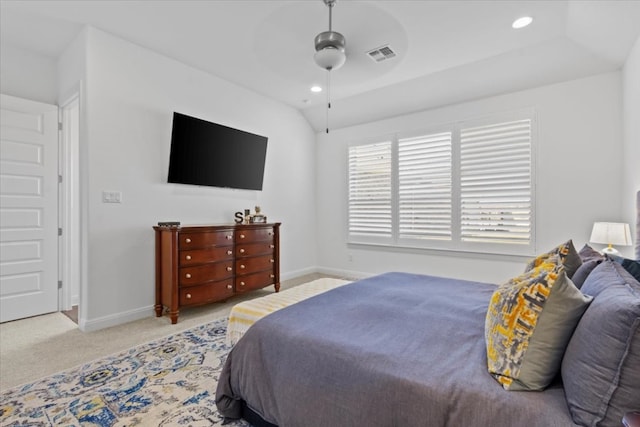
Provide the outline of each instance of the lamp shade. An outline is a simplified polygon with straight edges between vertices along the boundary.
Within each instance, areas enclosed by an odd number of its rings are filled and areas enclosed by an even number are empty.
[[[628,246],[632,244],[632,240],[629,225],[625,223],[597,222],[594,223],[590,239],[590,242],[595,243],[606,244],[609,246],[605,252],[618,252],[613,250],[612,245],[617,245]]]

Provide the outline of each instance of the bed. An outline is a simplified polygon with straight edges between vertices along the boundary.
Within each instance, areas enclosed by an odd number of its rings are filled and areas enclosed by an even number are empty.
[[[547,374],[548,382],[534,391],[511,386],[504,381],[502,374],[491,371],[488,356],[488,314],[500,288],[494,284],[398,272],[392,272],[350,283],[298,302],[263,317],[250,327],[229,354],[218,382],[216,400],[220,414],[229,419],[243,418],[257,426],[475,426],[620,426],[624,414],[640,408],[640,283],[619,263],[601,256],[587,245],[578,253],[569,241],[538,257],[525,270],[532,276],[539,267],[565,276],[563,283],[582,287],[580,309],[576,311],[574,324],[565,328],[561,351],[554,361],[543,363],[553,367]],[[570,243],[573,252],[566,259],[579,257],[571,267],[561,255]]]

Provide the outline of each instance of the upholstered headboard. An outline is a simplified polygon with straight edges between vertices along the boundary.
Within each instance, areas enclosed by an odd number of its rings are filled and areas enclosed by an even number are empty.
[[[636,230],[635,251],[635,258],[640,261],[640,191],[637,192],[636,208],[637,212],[636,223]]]

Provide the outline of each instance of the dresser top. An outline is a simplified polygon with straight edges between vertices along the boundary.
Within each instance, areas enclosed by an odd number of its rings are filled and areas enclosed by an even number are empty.
[[[275,223],[263,223],[241,224],[230,223],[228,224],[184,224],[168,226],[158,226],[160,225],[153,226],[153,229],[159,231],[171,230],[188,231],[202,231],[215,230],[234,229],[255,228],[266,227],[277,228],[282,224],[277,222]]]

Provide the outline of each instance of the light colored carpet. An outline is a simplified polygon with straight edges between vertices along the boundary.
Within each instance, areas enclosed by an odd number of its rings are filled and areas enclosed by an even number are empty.
[[[22,384],[32,382],[38,379],[130,348],[163,337],[227,316],[233,305],[246,300],[263,296],[273,293],[273,288],[269,287],[239,297],[235,297],[224,303],[217,303],[182,310],[177,325],[171,325],[168,316],[157,318],[153,316],[133,322],[93,332],[84,333],[80,331],[75,323],[61,313],[56,313],[0,324],[0,391]],[[326,276],[317,273],[282,282],[282,290]]]

